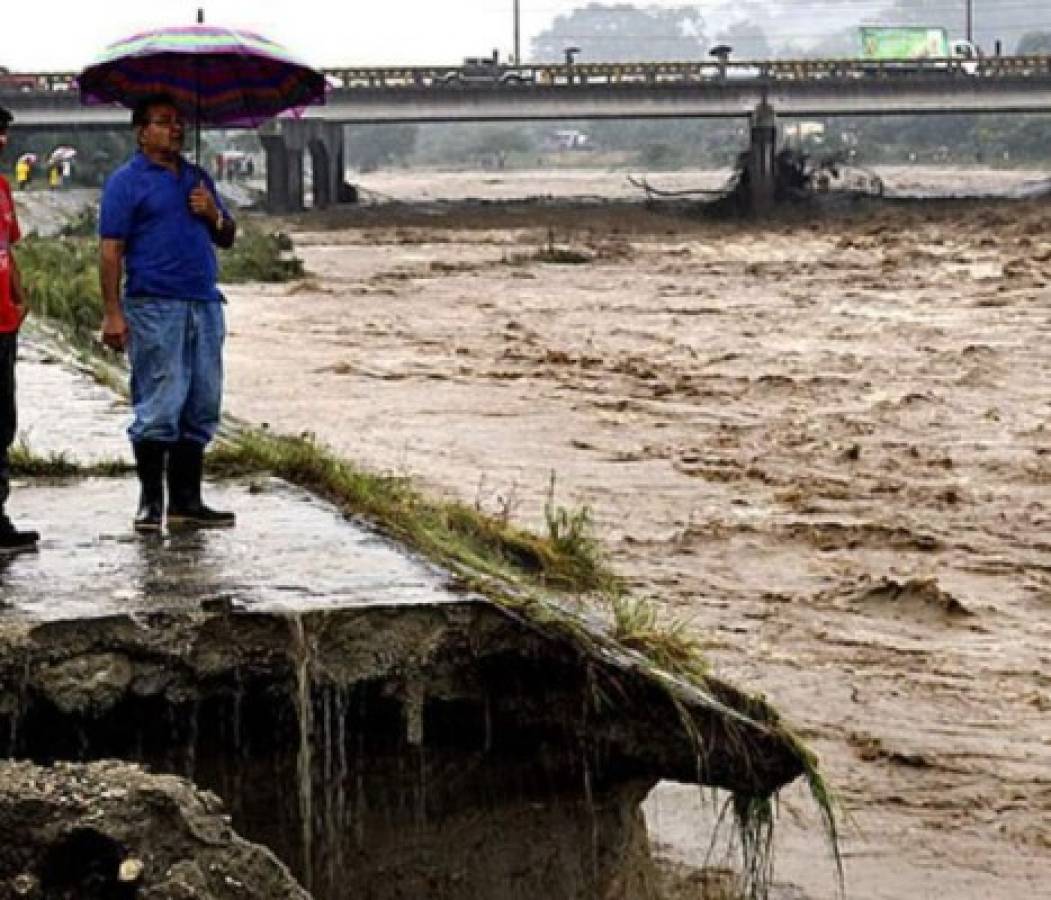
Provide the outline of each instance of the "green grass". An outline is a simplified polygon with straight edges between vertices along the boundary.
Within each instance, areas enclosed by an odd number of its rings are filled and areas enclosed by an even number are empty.
[[[220,270],[220,282],[227,283],[260,282],[279,283],[294,280],[305,276],[303,262],[295,256],[292,240],[282,232],[269,232],[249,223],[241,228],[233,247],[219,252]]]
[[[612,634],[621,644],[639,652],[667,671],[695,684],[704,684],[710,670],[700,640],[690,633],[686,623],[680,620],[660,622],[658,607],[655,603],[626,595],[616,595],[611,600],[613,619]]]
[[[76,346],[84,347],[92,343],[101,323],[102,305],[98,273],[98,247],[96,241],[77,237],[42,238],[31,236],[20,242],[15,252],[22,280],[33,314],[61,325]]]
[[[555,508],[549,511],[553,532],[546,536],[535,535],[463,503],[433,500],[422,495],[406,478],[363,471],[311,439],[274,436],[247,430],[217,445],[209,454],[209,472],[235,475],[266,472],[303,487],[335,503],[349,514],[363,517],[387,533],[443,564],[455,563],[469,571],[518,581],[524,576],[538,584],[562,590],[589,591],[610,589],[616,581],[598,555],[598,547],[587,532],[587,516]]]
[[[96,227],[94,208],[89,208],[69,224],[59,237],[28,236],[18,246],[15,253],[33,314],[61,325],[75,345],[82,348],[93,346],[101,324],[103,307],[98,275],[98,242],[93,235]],[[291,239],[282,233],[269,233],[249,224],[240,234],[232,249],[219,251],[220,281],[231,282],[284,282],[303,276],[303,264],[294,255]]]
[[[19,442],[10,449],[9,458],[12,474],[18,477],[41,479],[69,479],[91,477],[114,477],[126,475],[133,470],[133,466],[123,460],[115,459],[99,460],[90,464],[81,464],[62,452],[54,452],[44,455],[38,454],[32,450],[23,442]]]

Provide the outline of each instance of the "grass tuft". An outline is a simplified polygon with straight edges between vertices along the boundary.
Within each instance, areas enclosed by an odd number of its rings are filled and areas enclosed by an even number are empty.
[[[613,637],[622,644],[639,652],[667,671],[702,686],[710,672],[710,667],[704,655],[701,642],[690,633],[685,622],[677,619],[667,623],[660,622],[657,604],[631,596],[619,595],[612,598]]]
[[[98,277],[97,242],[83,238],[73,237],[44,238],[29,236],[18,245],[17,257],[21,278],[34,314],[62,325],[75,345],[82,347],[89,346],[99,328],[103,309]]]
[[[366,472],[339,458],[309,436],[292,438],[246,431],[217,446],[209,453],[209,471],[231,475],[270,473],[324,497],[352,515],[358,515],[438,562],[456,562],[472,570],[519,581],[523,573],[545,586],[565,590],[586,591],[607,589],[616,581],[597,559],[594,542],[581,531],[585,518],[566,513],[566,519],[576,522],[572,536],[559,531],[560,541],[535,535],[467,505],[455,502],[440,502],[423,497],[407,478]]]
[[[305,275],[303,261],[295,256],[293,243],[290,237],[282,232],[268,232],[254,225],[247,225],[242,227],[232,248],[220,252],[220,281],[226,283],[260,282],[281,283],[301,278]]]
[[[116,459],[106,459],[87,464],[79,463],[63,452],[51,452],[45,455],[37,454],[24,441],[20,441],[9,450],[9,461],[12,473],[18,477],[54,480],[92,477],[112,477],[124,475],[133,470],[133,466],[124,460]]]

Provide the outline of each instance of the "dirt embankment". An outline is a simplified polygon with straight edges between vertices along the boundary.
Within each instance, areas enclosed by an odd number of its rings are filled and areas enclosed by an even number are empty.
[[[1051,853],[1049,583],[1046,526],[1051,517],[1047,338],[1051,325],[1051,217],[1042,203],[887,207],[815,224],[796,220],[760,228],[692,222],[659,214],[533,211],[499,220],[382,221],[296,235],[312,278],[293,287],[231,289],[228,409],[286,433],[312,432],[345,454],[379,469],[401,472],[502,515],[539,526],[553,471],[558,502],[590,504],[614,563],[639,594],[651,596],[703,637],[719,670],[770,695],[820,748],[852,822],[845,839],[848,886],[856,897],[917,898],[937,889],[959,898],[1036,897]],[[827,867],[812,865],[819,829],[790,799],[779,872],[815,898],[834,891]],[[703,842],[676,825],[681,796],[668,789],[652,815],[668,853],[688,862],[703,859]]]

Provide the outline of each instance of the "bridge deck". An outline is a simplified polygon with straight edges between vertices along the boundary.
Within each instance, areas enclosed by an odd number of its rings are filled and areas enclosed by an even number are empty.
[[[610,118],[747,117],[764,98],[784,116],[1051,112],[1051,56],[995,58],[969,64],[956,60],[893,61],[877,63],[855,60],[790,60],[726,63],[645,63],[544,66],[497,66],[483,72],[452,67],[345,68],[326,70],[332,88],[325,105],[306,110],[306,118],[336,123],[431,122]],[[80,106],[73,73],[0,73],[0,101],[15,110],[19,127],[40,129],[74,126],[104,128],[127,125],[127,112],[118,108]]]

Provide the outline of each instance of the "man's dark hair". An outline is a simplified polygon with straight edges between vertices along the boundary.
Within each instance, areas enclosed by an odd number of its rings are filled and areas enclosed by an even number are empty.
[[[164,93],[156,93],[144,97],[137,102],[133,109],[132,116],[132,125],[135,127],[145,127],[148,123],[150,110],[153,106],[164,105],[176,106],[174,99],[170,94]]]
[[[14,118],[13,114],[7,109],[0,105],[0,130],[6,130]]]

